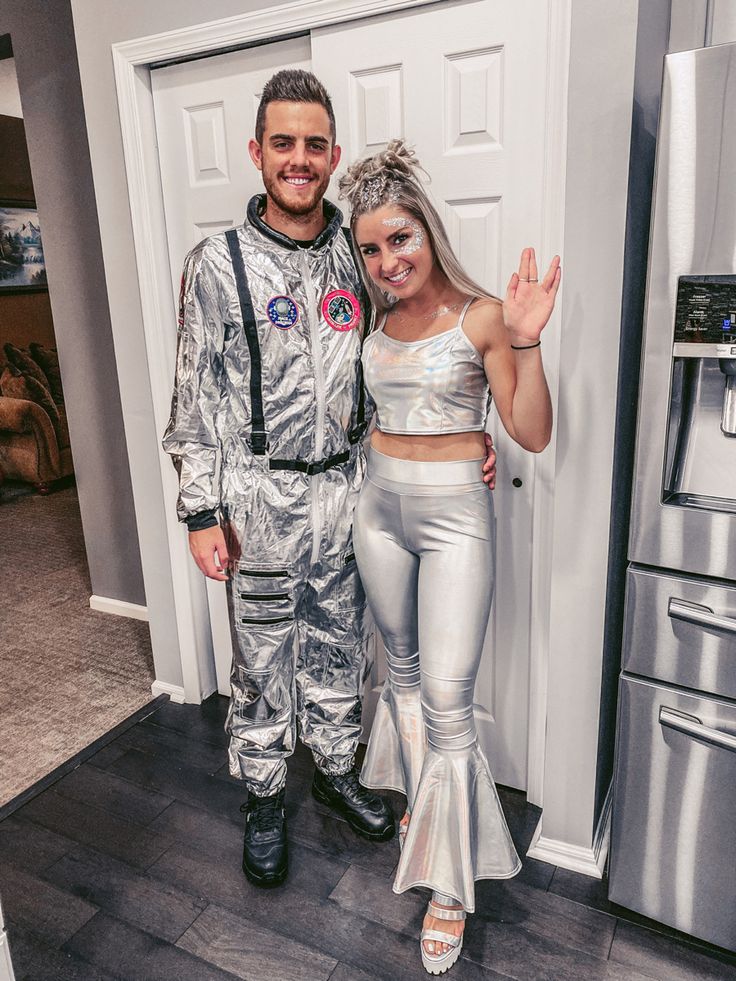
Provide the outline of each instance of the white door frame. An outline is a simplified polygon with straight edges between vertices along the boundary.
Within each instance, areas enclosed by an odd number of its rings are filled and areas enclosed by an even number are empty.
[[[156,433],[162,434],[168,420],[175,355],[170,343],[173,301],[150,81],[151,65],[174,59],[190,57],[371,16],[429,5],[436,0],[295,0],[280,6],[112,45],[112,49],[141,300],[148,368]],[[533,519],[528,799],[541,806],[543,789],[549,634],[549,611],[554,493],[555,433],[548,449],[536,459]],[[550,1],[547,88],[539,97],[547,100],[545,209],[540,254],[547,256],[558,250],[563,240],[567,99],[571,0]],[[196,703],[216,689],[210,651],[201,649],[201,626],[208,619],[205,587],[191,574],[191,558],[172,506],[165,510],[176,623],[170,625],[171,633],[179,638],[185,700]],[[560,343],[558,311],[545,332],[545,364],[555,407],[557,403]],[[173,504],[176,494],[176,479],[169,457],[158,448],[163,494]],[[463,0],[441,0],[447,4]]]

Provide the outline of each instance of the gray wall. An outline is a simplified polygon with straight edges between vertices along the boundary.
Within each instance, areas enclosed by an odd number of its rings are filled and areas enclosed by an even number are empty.
[[[620,341],[628,182],[639,1],[573,0],[571,13],[564,241],[561,251],[563,275],[559,390],[556,438],[545,767],[541,849],[572,845],[582,857],[590,852],[596,826],[595,793],[608,566],[618,362]],[[555,864],[564,864],[564,854],[555,853]]]
[[[618,389],[608,566],[607,605],[604,638],[597,771],[594,820],[599,820],[612,778],[618,683],[621,659],[627,552],[634,458],[642,334],[655,154],[664,58],[667,52],[670,28],[670,0],[648,0],[639,7],[625,239],[625,249],[618,372]]]
[[[4,0],[0,12],[0,34],[10,32],[21,96],[31,168],[42,229],[51,300],[77,480],[82,521],[93,592],[100,596],[146,605],[112,335],[70,4],[67,0]]]

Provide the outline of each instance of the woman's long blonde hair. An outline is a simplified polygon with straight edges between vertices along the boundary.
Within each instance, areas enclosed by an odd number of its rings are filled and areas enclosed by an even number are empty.
[[[467,296],[498,299],[467,275],[455,255],[440,217],[429,198],[419,177],[419,173],[425,173],[412,149],[402,139],[391,140],[385,150],[353,163],[339,181],[340,197],[347,200],[352,210],[350,225],[352,232],[359,217],[386,204],[393,204],[405,210],[426,229],[435,260],[453,287]],[[360,273],[377,316],[391,308],[396,300],[377,286],[367,272],[362,255],[356,245]]]

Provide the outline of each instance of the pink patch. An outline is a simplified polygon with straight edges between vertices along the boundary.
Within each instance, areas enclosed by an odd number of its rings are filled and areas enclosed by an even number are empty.
[[[322,303],[322,315],[332,329],[341,332],[351,331],[360,322],[361,310],[359,300],[351,293],[344,290],[334,290],[327,294]]]

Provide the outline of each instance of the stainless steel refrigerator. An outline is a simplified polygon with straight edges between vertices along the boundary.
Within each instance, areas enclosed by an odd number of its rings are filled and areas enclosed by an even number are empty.
[[[733,950],[736,943],[736,43],[668,55],[665,65],[657,154],[647,293],[616,747],[609,896],[612,901],[695,936]]]

